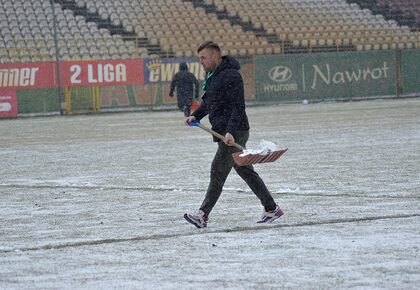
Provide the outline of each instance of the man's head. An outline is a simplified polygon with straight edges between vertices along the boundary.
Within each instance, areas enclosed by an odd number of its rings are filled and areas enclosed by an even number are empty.
[[[179,69],[181,71],[187,71],[188,69],[187,63],[183,62],[181,64],[180,62]]]
[[[222,59],[220,47],[219,48],[218,44],[212,41],[207,41],[203,43],[197,48],[198,56],[199,54],[200,63],[203,67],[206,72],[213,71],[214,71],[221,62]]]

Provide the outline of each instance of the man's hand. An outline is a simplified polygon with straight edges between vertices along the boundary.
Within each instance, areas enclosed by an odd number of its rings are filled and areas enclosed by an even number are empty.
[[[196,120],[195,116],[189,116],[184,119],[184,124],[188,126],[188,123],[193,122],[197,121]]]
[[[235,143],[235,140],[232,134],[230,133],[226,133],[224,139],[225,140],[223,140],[226,145],[230,146],[234,145],[232,144]]]

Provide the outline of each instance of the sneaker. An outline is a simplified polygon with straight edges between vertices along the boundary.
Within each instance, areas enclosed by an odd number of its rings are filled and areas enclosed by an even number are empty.
[[[270,223],[275,220],[282,216],[283,214],[282,210],[277,206],[276,206],[275,210],[274,210],[267,212],[263,212],[261,220],[260,220],[256,223]]]
[[[190,214],[186,213],[184,214],[184,218],[190,223],[194,225],[198,228],[206,228],[207,226],[207,218],[202,210],[199,210],[198,214],[194,215],[195,214]]]

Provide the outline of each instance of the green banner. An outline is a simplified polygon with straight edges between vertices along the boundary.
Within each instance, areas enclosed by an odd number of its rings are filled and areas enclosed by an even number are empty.
[[[59,107],[58,102],[57,91],[54,87],[54,89],[41,89],[21,90],[17,91],[18,101],[18,113],[46,113],[59,112]]]
[[[403,87],[403,94],[412,94],[420,92],[420,49],[414,49],[412,50],[403,50],[401,53],[401,75]]]
[[[328,53],[295,54],[272,56],[256,56],[256,99],[263,101],[273,101],[313,99],[346,99],[375,96],[396,95],[396,63],[394,51],[376,51],[374,52],[350,52]]]

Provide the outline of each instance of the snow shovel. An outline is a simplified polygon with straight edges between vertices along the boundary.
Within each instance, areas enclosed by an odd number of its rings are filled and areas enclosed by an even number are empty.
[[[286,148],[274,151],[270,151],[266,153],[255,153],[247,152],[248,150],[242,146],[235,142],[231,145],[242,151],[231,154],[235,163],[239,166],[245,166],[260,163],[264,163],[276,161],[279,158],[289,149]],[[224,136],[205,126],[199,122],[189,122],[188,125],[191,126],[198,127],[208,132],[221,140],[224,140]]]

